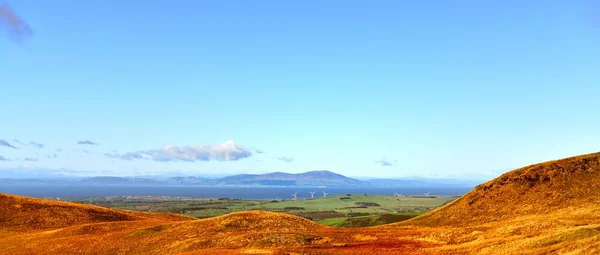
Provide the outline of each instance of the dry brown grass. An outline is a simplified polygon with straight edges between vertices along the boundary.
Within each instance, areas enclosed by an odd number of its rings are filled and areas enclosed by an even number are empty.
[[[448,205],[432,212],[413,219],[407,222],[414,225],[443,226],[447,225],[454,226],[461,226],[501,221],[524,215],[544,215],[551,214],[557,210],[570,207],[583,208],[600,204],[600,153],[585,155],[528,166],[507,173],[495,179],[480,185],[467,194]]]
[[[432,212],[405,222],[375,227],[355,229],[340,229],[327,227],[293,215],[258,211],[236,213],[214,218],[198,220],[176,215],[141,213],[7,195],[0,195],[0,254],[269,254],[512,254],[544,254],[553,253],[576,254],[600,254],[600,154],[590,154],[577,157],[533,165],[510,172],[480,186],[456,201]]]
[[[109,208],[48,200],[30,198],[12,195],[0,194],[0,231],[20,231],[58,228],[82,224],[117,221],[151,220],[165,220],[169,221],[186,220],[192,220],[193,218],[181,215],[170,214],[148,213],[109,209]]]

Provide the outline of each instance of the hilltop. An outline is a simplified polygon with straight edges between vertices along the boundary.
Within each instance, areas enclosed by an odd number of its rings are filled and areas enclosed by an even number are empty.
[[[474,189],[449,205],[415,219],[410,223],[422,225],[462,225],[498,221],[525,215],[549,214],[565,208],[594,206],[600,204],[600,153],[594,153],[585,155],[542,163],[524,167],[504,174],[486,183],[479,185]]]
[[[434,233],[428,235],[429,240],[445,244],[439,250],[451,252],[470,253],[474,252],[491,254],[502,253],[510,254],[515,253],[544,254],[553,253],[600,254],[600,179],[600,152],[531,165],[507,173],[486,183],[480,185],[460,198],[445,206],[407,221],[384,226],[384,228],[413,227],[421,229],[437,229]]]

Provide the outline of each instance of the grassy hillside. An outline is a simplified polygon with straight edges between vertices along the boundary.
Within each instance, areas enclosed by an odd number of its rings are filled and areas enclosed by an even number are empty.
[[[43,200],[11,195],[0,194],[0,230],[7,230],[20,231],[32,229],[46,229],[57,228],[81,224],[116,221],[157,220],[164,220],[168,221],[179,220],[189,220],[194,218],[181,215],[168,214],[146,213],[117,210],[96,206],[85,205],[47,200]]]
[[[523,215],[539,215],[550,214],[566,208],[593,206],[600,204],[600,153],[586,155],[532,165],[509,172],[484,184],[479,185],[472,191],[448,205],[421,217],[416,218],[407,224],[412,224],[436,226],[443,225],[456,225],[477,224],[504,220]]]
[[[260,211],[240,212],[208,219],[192,220],[182,216],[146,214],[52,201],[11,196],[1,196],[0,232],[11,231],[10,234],[0,233],[0,254],[173,254],[280,254],[284,253],[327,254],[600,254],[600,188],[600,154],[590,154],[577,157],[534,165],[513,171],[480,186],[456,201],[433,211],[404,222],[365,228],[331,228],[291,214]],[[349,221],[339,219],[336,224],[358,225],[368,221],[385,220],[385,218],[366,218]],[[288,205],[299,205],[297,201],[290,201]]]

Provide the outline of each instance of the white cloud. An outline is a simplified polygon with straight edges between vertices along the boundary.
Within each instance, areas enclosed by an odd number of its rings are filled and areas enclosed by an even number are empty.
[[[135,155],[144,154],[150,156],[151,159],[155,161],[165,162],[172,161],[185,161],[189,162],[202,161],[209,161],[213,160],[220,161],[234,161],[249,157],[253,155],[252,150],[248,149],[245,147],[237,144],[233,141],[228,141],[226,142],[214,145],[203,145],[177,146],[169,145],[159,149],[127,153],[122,155]],[[130,159],[139,159],[144,158],[136,156]],[[113,156],[123,156],[121,155],[110,155]]]
[[[98,144],[89,140],[81,140],[83,141],[78,141],[77,144],[80,145],[98,145]]]
[[[282,156],[283,157],[278,157],[277,159],[287,163],[291,163],[295,160],[293,158]]]
[[[114,152],[116,153],[107,153],[103,155],[110,158],[118,158],[118,159],[130,161],[134,159],[143,159],[143,157],[142,155],[138,153],[132,152],[121,154]]]
[[[377,160],[376,159],[375,163],[382,166],[392,166],[396,164],[397,162],[397,160],[387,160],[384,158],[385,159]]]

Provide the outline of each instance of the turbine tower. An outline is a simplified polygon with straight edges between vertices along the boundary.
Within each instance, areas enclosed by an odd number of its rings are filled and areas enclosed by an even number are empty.
[[[330,193],[326,193],[325,191],[321,191],[323,192],[323,197],[328,197],[326,196]]]
[[[311,199],[314,199],[314,194],[317,192],[309,192],[311,195]]]
[[[299,192],[294,192],[296,193],[292,194],[293,198],[293,200],[297,200],[297,193]]]

